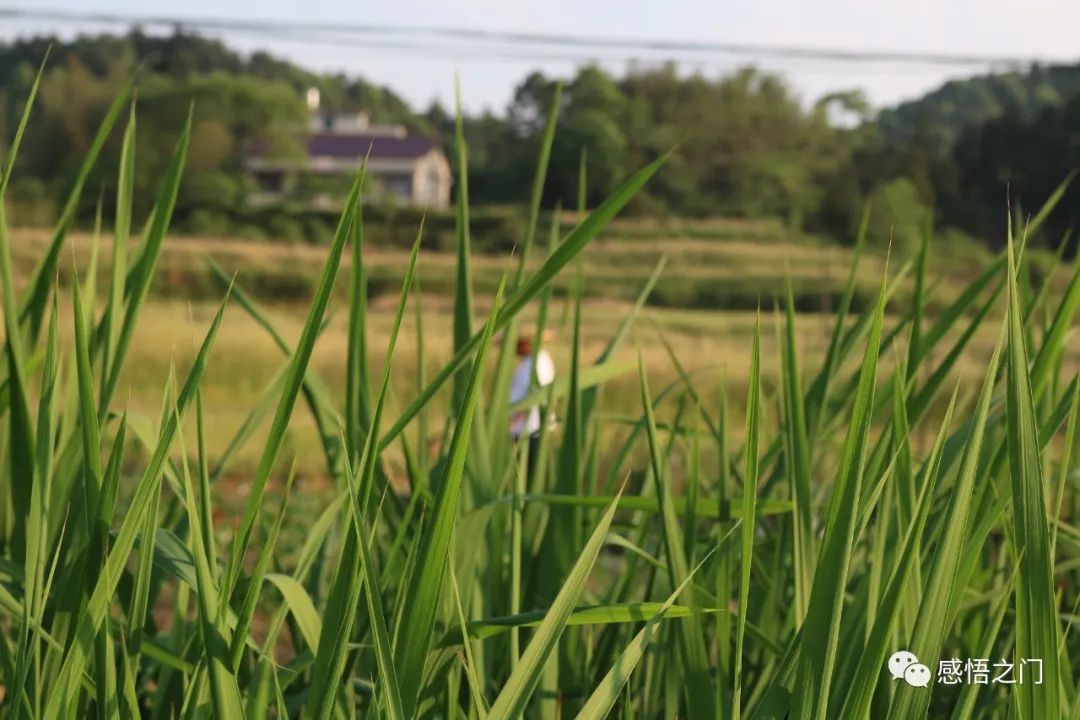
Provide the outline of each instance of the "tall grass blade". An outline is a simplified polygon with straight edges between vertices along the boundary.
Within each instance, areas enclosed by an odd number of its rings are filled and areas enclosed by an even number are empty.
[[[500,309],[495,324],[495,331],[501,331],[531,301],[539,295],[562,269],[621,211],[630,200],[660,168],[668,158],[667,153],[636,173],[629,179],[583,221],[570,234],[548,257],[539,269],[510,294]],[[456,352],[409,405],[380,441],[380,450],[389,446],[446,382],[466,364],[469,358],[481,343],[483,332],[474,334],[466,345]]]
[[[612,503],[606,511],[579,556],[540,625],[536,630],[521,659],[520,663],[507,680],[495,701],[488,716],[489,720],[510,720],[521,716],[527,706],[533,691],[539,682],[546,662],[555,648],[566,626],[567,620],[577,604],[615,515],[618,503]]]
[[[868,437],[871,422],[887,285],[883,282],[874,313],[851,412],[851,420],[839,460],[840,466],[829,504],[824,536],[811,591],[807,614],[800,640],[792,708],[793,718],[819,720],[826,717],[833,670],[837,655],[844,594],[848,578],[857,511],[860,506],[861,489]]]
[[[1016,699],[1024,717],[1055,717],[1062,709],[1059,693],[1059,661],[1057,645],[1060,630],[1057,619],[1044,478],[1034,403],[1016,274],[1014,253],[1010,242],[1008,272],[1009,293],[1006,392],[1008,451],[1019,574],[1016,585],[1016,653],[1018,658],[1042,658],[1045,682],[1040,685],[1026,683],[1017,685]]]
[[[134,334],[137,317],[149,291],[157,261],[174,211],[191,136],[193,107],[189,112],[161,186],[153,215],[138,260],[129,273],[125,287],[126,306],[118,337],[112,349],[109,371],[103,384],[100,406],[107,409],[118,383],[123,364]]]
[[[303,384],[307,369],[330,298],[345,244],[350,235],[351,224],[357,221],[355,214],[364,175],[362,169],[355,178],[332,244],[300,337],[290,363],[287,378],[274,415],[269,435],[265,443],[237,535],[233,543],[230,567],[236,572],[250,542],[257,511],[262,501],[266,484],[275,466],[285,436],[285,432]],[[226,595],[231,595],[237,579],[234,573],[225,583]]]
[[[121,151],[111,265],[109,297],[104,322],[104,348],[102,356],[103,377],[110,377],[114,358],[119,347],[127,268],[127,248],[130,234],[135,175],[135,141],[136,123],[135,104],[132,103],[128,124],[125,130]],[[106,399],[103,393],[99,412],[104,412]]]
[[[756,321],[751,356],[746,421],[746,441],[744,449],[745,468],[743,480],[742,529],[740,565],[739,600],[734,659],[732,702],[732,717],[742,717],[742,697],[745,636],[749,610],[750,577],[756,524],[756,508],[758,472],[758,440],[760,428],[759,408],[760,396],[760,313]]]
[[[407,717],[414,713],[420,692],[423,671],[430,644],[438,604],[444,582],[445,571],[458,510],[458,503],[464,475],[466,455],[486,357],[502,307],[502,293],[505,283],[505,277],[496,294],[492,310],[481,334],[477,353],[437,492],[430,522],[425,528],[414,573],[399,611],[404,619],[398,645],[395,649],[395,664],[400,680],[403,705]]]
[[[673,502],[666,463],[660,447],[643,361],[639,350],[639,380],[649,443],[651,470],[660,507],[663,524],[665,552],[672,584],[681,583],[689,577],[690,570],[678,516]],[[711,674],[704,642],[704,634],[698,618],[692,617],[679,627],[680,657],[687,680],[686,688],[689,717],[713,717],[717,714],[713,703],[715,696],[711,687]],[[694,589],[691,585],[688,595],[689,605],[695,607]]]
[[[129,80],[123,85],[108,108],[97,131],[85,153],[76,175],[72,189],[58,219],[53,236],[44,255],[35,268],[21,298],[19,314],[20,321],[27,324],[28,336],[33,343],[37,341],[48,303],[48,297],[53,288],[59,256],[64,240],[77,211],[84,187],[110,134],[132,91],[132,84]]]
[[[196,356],[175,406],[175,413],[169,414],[160,432],[156,448],[136,487],[123,522],[115,537],[104,568],[95,584],[84,614],[79,618],[72,644],[64,658],[62,666],[45,710],[47,716],[54,717],[75,701],[90,645],[108,612],[111,599],[135,543],[136,535],[154,498],[159,492],[163,469],[178,428],[177,418],[182,418],[200,383],[224,313],[227,297],[220,307]]]

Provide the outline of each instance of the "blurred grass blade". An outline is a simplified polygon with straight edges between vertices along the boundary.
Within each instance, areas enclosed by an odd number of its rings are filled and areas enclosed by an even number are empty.
[[[457,513],[475,407],[477,402],[486,357],[501,310],[502,292],[506,282],[504,278],[496,294],[491,312],[481,336],[478,350],[439,484],[430,522],[425,528],[414,573],[400,609],[403,619],[402,629],[395,652],[395,665],[400,679],[403,705],[406,716],[413,716],[419,695],[423,671],[430,644],[436,613],[444,583],[444,576]]]
[[[0,172],[0,201],[4,198],[21,144],[36,98],[45,69],[52,48],[48,47],[36,73],[29,92],[14,135],[7,150],[6,156],[3,168]]]
[[[189,467],[181,421],[177,414],[176,419],[178,444],[180,448],[184,498],[189,526],[189,543],[195,566],[199,608],[198,619],[204,654],[202,660],[207,667],[212,700],[213,716],[223,718],[243,718],[244,712],[237,680],[232,670],[229,654],[229,641],[220,606],[221,599],[210,565],[216,560],[208,556],[200,508],[200,503],[210,503],[210,497],[196,497]]]
[[[157,261],[168,230],[176,203],[191,136],[193,108],[189,113],[163,180],[151,222],[147,231],[137,263],[132,267],[125,284],[126,307],[115,344],[112,349],[109,371],[103,384],[100,407],[107,408],[118,384],[124,360],[134,335],[136,320],[149,291]],[[131,158],[124,158],[125,163]]]
[[[130,234],[135,176],[135,140],[136,124],[135,105],[133,101],[122,144],[117,192],[112,259],[110,267],[110,282],[109,297],[103,326],[104,344],[102,364],[102,375],[106,378],[110,376],[114,358],[119,347],[127,268],[127,248]],[[103,385],[99,412],[104,412],[106,400]]]
[[[625,206],[666,161],[669,155],[665,154],[636,173],[585,219],[549,256],[537,271],[513,291],[499,310],[494,329],[500,331],[532,300],[542,292],[554,278]],[[447,362],[418,395],[381,439],[380,450],[387,448],[446,382],[466,364],[470,356],[482,342],[482,332],[476,334]]]
[[[691,575],[679,520],[672,498],[667,467],[659,442],[643,361],[639,350],[638,364],[640,389],[646,421],[652,475],[659,500],[664,533],[664,545],[672,585],[681,584]],[[686,688],[689,717],[716,717],[717,711],[713,704],[715,696],[711,688],[711,673],[704,641],[704,633],[698,618],[691,616],[678,629],[683,670],[686,676]],[[688,604],[692,607],[696,606],[692,585],[688,590]]]
[[[957,396],[958,387],[953,394],[936,441],[923,469],[917,504],[901,541],[895,551],[897,559],[887,586],[881,593],[875,619],[858,663],[854,680],[846,691],[842,713],[843,717],[864,717],[869,713],[875,687],[888,655],[888,643],[895,635],[895,626],[910,574],[918,561],[919,543],[926,525],[938,480],[941,458],[950,429]],[[869,602],[878,602],[877,597],[871,597]],[[920,717],[916,714],[907,717]]]
[[[796,627],[800,626],[805,617],[814,570],[816,551],[812,512],[810,451],[807,430],[804,397],[801,385],[796,338],[794,299],[789,275],[786,285],[786,319],[783,349],[783,404],[786,411],[785,426],[789,456],[787,465],[791,478],[791,494],[794,506],[793,518],[794,578],[794,606]]]
[[[28,284],[24,289],[19,307],[20,322],[28,323],[28,336],[32,342],[36,342],[48,303],[48,297],[54,284],[58,259],[67,232],[74,219],[79,206],[83,189],[112,130],[132,90],[132,81],[127,81],[120,88],[107,110],[95,135],[83,156],[70,193],[56,224],[54,234],[44,255],[35,268]]]
[[[736,632],[731,716],[737,718],[742,716],[742,696],[745,636],[749,610],[750,577],[756,524],[755,507],[756,503],[758,474],[758,454],[760,387],[760,312],[756,319],[751,357],[746,419],[746,440],[744,450],[745,467],[743,481],[743,497],[738,618]]]
[[[258,508],[261,504],[267,482],[274,468],[285,437],[285,433],[299,394],[332,291],[346,241],[349,237],[352,223],[356,221],[355,213],[364,176],[362,169],[355,178],[341,218],[300,337],[290,363],[287,378],[274,415],[269,435],[263,447],[253,484],[232,549],[232,560],[230,565],[235,571],[239,569],[239,559],[243,557],[249,545]],[[226,596],[231,596],[237,580],[235,575],[225,581]]]
[[[488,707],[483,693],[483,689],[476,672],[477,665],[471,649],[471,644],[468,639],[467,624],[463,613],[460,592],[454,570],[454,564],[449,562],[450,583],[453,591],[454,603],[463,640],[462,644],[465,656],[465,668],[473,700],[475,711],[481,720],[487,717]]]
[[[598,685],[594,690],[576,717],[580,720],[602,720],[608,716],[628,680],[650,644],[658,633],[660,623],[666,618],[678,597],[692,581],[694,577],[711,555],[713,550],[695,567],[687,577],[655,612],[636,635]]]
[[[230,666],[235,673],[239,671],[246,641],[254,620],[260,591],[274,552],[289,502],[297,469],[295,461],[286,479],[284,494],[272,524],[264,539],[249,581],[249,586],[237,611],[238,622],[233,635],[230,647]]]
[[[227,296],[219,309],[193,363],[175,406],[175,413],[170,413],[160,432],[157,446],[135,489],[122,524],[115,537],[103,571],[97,579],[85,613],[79,618],[73,642],[64,659],[60,672],[46,706],[46,716],[55,717],[75,699],[90,646],[110,606],[112,596],[126,566],[138,532],[154,497],[159,493],[161,475],[178,428],[177,422],[193,399],[206,367],[206,362],[217,335],[227,302]]]
[[[359,546],[366,542],[356,525],[366,518],[378,454],[377,443],[382,414],[389,390],[394,352],[406,309],[419,254],[422,233],[418,232],[412,249],[388,343],[381,385],[359,462],[359,487],[353,481],[351,466],[347,459],[343,467],[350,504],[346,516],[345,544],[334,570],[330,593],[326,600],[322,630],[318,642],[310,694],[307,703],[311,717],[324,720],[333,713],[335,687],[345,666],[346,656],[365,574],[373,585],[367,589],[368,594],[379,592],[379,586],[375,583],[369,558],[360,554],[368,550]],[[387,676],[385,682],[393,685],[381,688],[390,703],[403,704],[389,696],[403,697],[398,679]],[[381,608],[369,608],[369,623],[376,611],[385,623]],[[386,648],[380,648],[380,663],[385,664]],[[408,717],[404,709],[399,709],[402,717]]]
[[[537,684],[548,658],[554,650],[570,616],[582,593],[615,515],[617,503],[613,502],[603,515],[550,607],[544,619],[536,630],[517,667],[510,675],[495,701],[488,716],[489,720],[511,720],[522,715]]]
[[[5,339],[4,347],[7,369],[9,402],[6,453],[8,478],[5,484],[10,495],[4,502],[12,509],[11,548],[13,561],[21,565],[25,559],[26,519],[30,509],[31,491],[34,481],[33,473],[34,443],[29,404],[29,393],[26,352],[24,346],[24,337],[16,312],[14,283],[3,198],[0,196],[0,291],[2,298]]]
[[[345,405],[345,430],[346,444],[350,459],[354,461],[358,458],[370,417],[370,372],[367,343],[368,301],[368,279],[363,257],[364,239],[362,212],[362,199],[358,197],[358,203],[355,212],[356,216],[352,224],[352,262],[350,270],[349,312]]]
[[[812,586],[806,619],[800,641],[792,706],[793,717],[797,720],[823,720],[826,716],[834,665],[837,655],[844,593],[847,584],[857,513],[860,503],[862,478],[871,421],[887,287],[883,280],[861,368],[848,431],[839,460],[840,466],[829,504],[824,536]]]
[[[940,653],[945,635],[952,621],[949,612],[952,599],[964,591],[958,584],[957,568],[960,562],[972,504],[972,493],[978,478],[977,471],[981,456],[1005,331],[1003,326],[1001,335],[987,369],[986,376],[972,420],[957,478],[952,487],[941,533],[930,566],[929,578],[922,598],[910,650],[925,657],[937,657]],[[900,686],[890,711],[890,717],[904,718],[924,716],[930,700],[926,695]]]
[[[406,716],[403,708],[400,688],[397,677],[381,599],[378,579],[375,575],[369,547],[370,540],[364,529],[364,517],[357,502],[352,515],[352,526],[355,533],[360,563],[361,582],[365,595],[378,672],[377,686],[383,701],[382,709],[383,715],[391,720],[405,720]],[[354,487],[353,492],[354,499],[359,495],[359,489]],[[368,467],[373,475],[374,463],[369,462]],[[364,483],[370,487],[372,478],[368,477]]]
[[[456,275],[453,308],[453,349],[455,354],[460,354],[468,344],[472,333],[473,311],[473,300],[468,189],[468,164],[466,143],[464,135],[464,112],[461,106],[460,81],[455,77],[455,99],[456,105],[455,128],[455,147],[458,176],[455,207],[456,213]],[[459,414],[463,405],[468,378],[462,371],[455,376],[452,393],[452,414]]]

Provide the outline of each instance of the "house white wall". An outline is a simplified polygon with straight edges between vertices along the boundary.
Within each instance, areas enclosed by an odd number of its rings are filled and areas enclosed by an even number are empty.
[[[369,190],[379,189],[395,196],[400,200],[419,206],[441,209],[449,207],[453,179],[451,169],[445,156],[439,149],[434,149],[417,159],[398,159],[374,158],[368,161],[367,172],[372,182],[369,186]],[[324,175],[353,176],[363,158],[348,159],[320,156],[315,156],[300,162],[285,160],[274,160],[257,157],[247,159],[247,172],[264,178],[276,173],[284,177],[291,173],[303,172]],[[282,180],[267,188],[259,195],[260,201],[268,202],[285,187]]]
[[[437,150],[433,150],[416,161],[413,171],[413,183],[412,202],[417,205],[440,209],[448,207],[450,202],[450,193],[452,182],[452,173],[448,162],[444,154]]]

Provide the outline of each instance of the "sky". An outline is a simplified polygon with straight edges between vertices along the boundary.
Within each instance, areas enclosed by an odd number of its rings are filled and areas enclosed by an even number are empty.
[[[404,0],[359,3],[342,0],[261,0],[257,3],[190,0],[180,3],[157,0],[0,0],[0,8],[48,9],[74,13],[104,12],[131,17],[160,16],[346,23],[417,27],[445,27],[685,41],[729,42],[852,49],[1035,57],[1049,61],[1076,62],[1080,59],[1075,40],[1080,30],[1080,3],[1075,0],[1028,0],[1020,5],[1010,0],[763,0],[737,3],[709,0],[463,0],[451,3]],[[448,56],[348,43],[321,44],[302,39],[219,31],[212,33],[240,51],[268,50],[316,71],[343,71],[392,88],[419,109],[435,100],[452,107],[455,71],[460,77],[466,111],[503,111],[519,81],[535,69],[554,76],[570,77],[581,60],[496,57],[466,46]],[[986,72],[985,68],[926,66],[785,59],[755,62],[759,67],[780,73],[806,104],[830,91],[861,89],[876,108],[921,95],[951,78]],[[118,29],[111,25],[21,19],[0,19],[0,40],[48,32],[64,35]],[[748,63],[746,58],[713,58],[680,63],[680,70],[718,77]],[[626,59],[600,62],[606,69],[621,74],[629,67]]]

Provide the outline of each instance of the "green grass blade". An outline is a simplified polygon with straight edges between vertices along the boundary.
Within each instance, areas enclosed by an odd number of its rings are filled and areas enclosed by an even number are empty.
[[[756,321],[751,356],[746,422],[745,465],[743,483],[742,527],[739,594],[739,608],[734,655],[734,664],[732,702],[732,717],[742,717],[742,697],[745,633],[748,620],[749,604],[750,578],[756,523],[755,508],[757,495],[760,386],[760,313]]]
[[[1040,399],[1051,377],[1051,370],[1064,351],[1068,334],[1073,325],[1073,321],[1077,310],[1080,305],[1080,263],[1076,263],[1074,272],[1055,312],[1053,320],[1032,363],[1030,374],[1033,396]]]
[[[0,199],[2,199],[7,189],[18,153],[37,95],[51,49],[51,46],[46,51],[37,71],[13,137],[7,152],[6,162],[0,175]]]
[[[238,622],[235,629],[230,648],[230,666],[234,672],[239,672],[245,646],[256,612],[256,606],[266,573],[273,555],[284,519],[296,474],[296,463],[294,463],[286,481],[284,495],[280,506],[261,547],[249,581],[249,586],[237,612]]]
[[[353,523],[362,522],[367,514],[370,494],[377,461],[377,438],[390,383],[393,356],[408,300],[417,263],[422,235],[418,232],[407,267],[396,314],[390,335],[381,386],[360,460],[360,488],[353,483],[350,463],[343,464],[348,486],[348,497],[351,501],[344,549],[334,571],[330,595],[326,603],[322,633],[319,638],[308,705],[312,717],[324,719],[330,716],[334,706],[334,689],[345,666],[346,655],[358,604],[366,563],[369,568],[368,558],[361,555],[361,539]],[[394,679],[387,679],[394,685],[400,698],[400,684]],[[368,592],[379,592],[376,583]],[[383,692],[390,692],[392,688],[383,688]]]
[[[1052,534],[1050,556],[1052,560],[1056,560],[1057,554],[1057,542],[1062,520],[1062,511],[1065,493],[1069,474],[1072,470],[1072,457],[1080,432],[1080,383],[1074,379],[1072,390],[1066,397],[1072,396],[1065,434],[1064,444],[1059,462],[1058,482],[1055,494],[1055,500],[1052,506],[1053,529]]]
[[[813,529],[813,498],[811,494],[811,473],[809,441],[807,431],[805,406],[799,370],[795,322],[794,300],[789,276],[786,286],[786,321],[783,348],[783,403],[786,410],[785,424],[787,447],[790,453],[787,465],[791,478],[791,494],[794,506],[793,520],[794,532],[794,607],[796,627],[800,627],[805,617],[814,570],[816,547]]]
[[[118,384],[124,361],[134,335],[138,315],[149,291],[158,257],[171,221],[178,194],[191,136],[192,111],[190,110],[163,179],[152,219],[143,242],[139,259],[127,277],[125,284],[126,305],[124,315],[113,350],[108,374],[103,384],[100,407],[107,408]]]
[[[887,586],[881,594],[873,623],[856,670],[854,680],[846,691],[841,716],[846,717],[865,717],[869,713],[875,687],[889,652],[889,642],[895,635],[895,627],[909,578],[919,558],[919,543],[924,531],[939,478],[939,470],[958,394],[954,391],[932,451],[924,466],[917,504],[901,542],[895,551],[898,557]],[[876,596],[870,598],[869,602],[878,603]]]
[[[128,124],[125,130],[121,151],[116,204],[109,297],[104,322],[103,376],[108,378],[120,342],[122,313],[127,272],[127,249],[131,228],[135,173],[135,139],[136,125],[135,104],[132,103]],[[103,412],[105,399],[103,394],[101,408]]]
[[[678,515],[673,502],[666,462],[661,450],[645,373],[644,364],[639,351],[639,382],[646,422],[650,453],[650,465],[663,520],[664,544],[672,584],[681,583],[689,576],[690,572]],[[715,695],[711,687],[712,674],[709,666],[702,626],[696,617],[692,617],[679,627],[679,637],[683,670],[686,675],[686,686],[689,717],[715,717],[717,712],[713,704]],[[687,596],[691,607],[696,605],[692,585]]]
[[[395,663],[400,680],[403,704],[407,717],[414,713],[421,686],[421,679],[430,644],[436,613],[444,582],[445,571],[457,512],[474,412],[479,392],[486,355],[494,333],[497,318],[501,315],[501,303],[505,278],[496,295],[491,313],[484,328],[461,410],[438,488],[430,524],[426,527],[419,549],[419,560],[401,608],[404,620],[398,646],[395,650]]]
[[[1055,717],[1062,710],[1059,694],[1057,640],[1059,636],[1054,588],[1044,479],[1034,404],[1034,392],[1031,383],[1013,251],[1009,246],[1009,292],[1006,401],[1007,409],[1008,449],[1019,572],[1016,588],[1016,652],[1018,658],[1041,658],[1044,663],[1044,677],[1050,680],[1040,685],[1027,683],[1018,685],[1016,696],[1024,717]]]
[[[472,333],[473,311],[473,300],[468,189],[468,156],[464,132],[464,120],[460,94],[460,82],[456,80],[455,87],[456,112],[455,129],[455,147],[458,174],[456,196],[456,275],[453,311],[453,346],[455,354],[460,354],[468,344]],[[468,377],[462,372],[458,372],[455,376],[452,394],[452,413],[457,414],[462,409]]]
[[[692,570],[690,574],[671,594],[639,631],[595,689],[577,715],[578,720],[601,720],[607,717],[644,653],[659,631],[659,625],[665,618],[670,617],[670,612],[679,595],[684,591],[713,551],[708,555]]]
[[[488,707],[484,696],[483,689],[476,671],[477,664],[471,649],[471,643],[467,640],[468,636],[467,625],[463,611],[460,593],[454,569],[454,563],[449,563],[450,584],[453,590],[455,610],[463,640],[463,648],[465,656],[465,668],[474,705],[474,710],[481,720],[487,717]],[[511,631],[516,633],[516,627]],[[512,660],[516,663],[516,658],[512,658]]]
[[[515,248],[517,267],[509,283],[509,288],[514,289],[523,279],[531,256],[538,225],[543,194],[561,104],[562,82],[556,82],[553,96],[540,144],[540,149],[534,173],[524,237],[520,245]],[[489,432],[492,436],[507,423],[510,379],[516,355],[514,351],[518,333],[516,323],[510,323],[502,339],[497,365],[491,386],[493,408],[489,420]],[[559,213],[557,210],[552,217],[552,227],[557,229]],[[542,341],[543,330],[538,327],[538,338]],[[539,349],[541,342],[533,342],[533,347]]]
[[[86,315],[82,304],[80,287],[77,278],[72,287],[74,328],[80,429],[82,434],[82,483],[84,492],[82,509],[86,531],[93,538],[97,533],[97,517],[99,510],[99,499],[102,483],[102,472],[100,456],[100,433],[94,401],[93,377],[90,363],[89,344],[85,325]]]
[[[46,706],[46,716],[54,717],[75,698],[91,644],[108,611],[114,591],[126,566],[138,532],[142,525],[153,498],[159,493],[161,476],[173,440],[177,431],[176,416],[181,417],[193,399],[206,367],[206,362],[219,330],[225,307],[223,301],[194,360],[176,405],[176,413],[168,415],[160,433],[157,446],[136,487],[123,522],[115,537],[103,571],[97,580],[84,614],[79,618],[72,644],[65,657],[58,677]]]
[[[155,493],[150,500],[140,532],[133,591],[127,613],[129,634],[128,635],[127,652],[130,662],[137,665],[142,654],[147,617],[158,528],[160,495]]]
[[[385,618],[378,579],[375,574],[369,547],[370,537],[364,530],[364,520],[359,501],[355,502],[359,494],[359,488],[353,487],[354,509],[352,516],[352,525],[356,536],[356,542],[359,552],[361,580],[365,595],[379,678],[377,684],[383,702],[382,713],[391,720],[404,720],[407,716],[404,710]],[[374,463],[368,462],[369,473],[374,474]],[[373,478],[369,477],[364,484],[370,487]],[[354,481],[350,480],[351,487]]]
[[[27,286],[23,292],[20,305],[20,321],[28,324],[28,336],[36,342],[48,303],[47,299],[54,286],[59,255],[68,230],[75,218],[85,184],[132,91],[132,82],[128,81],[121,88],[107,110],[92,141],[84,154],[71,191],[60,215],[52,238],[44,255],[35,268]]]
[[[31,490],[34,481],[33,472],[34,443],[29,404],[29,393],[26,352],[23,333],[16,314],[15,294],[10,251],[3,201],[0,197],[0,291],[2,298],[5,339],[4,348],[7,367],[9,406],[8,413],[7,486],[10,497],[4,499],[12,509],[13,523],[11,530],[12,558],[14,562],[22,564],[25,558],[26,518],[29,512]]]
[[[210,497],[196,498],[188,462],[181,421],[177,413],[176,418],[178,445],[180,449],[184,497],[189,527],[189,540],[196,573],[196,587],[199,605],[198,622],[202,643],[202,662],[206,665],[212,700],[213,716],[221,718],[243,718],[244,711],[237,680],[232,670],[229,654],[229,641],[220,605],[222,598],[214,580],[211,565],[216,560],[207,555],[200,503],[210,503]]]
[[[540,625],[536,630],[517,667],[507,680],[495,701],[488,716],[489,720],[511,720],[522,715],[536,686],[539,682],[546,662],[554,650],[566,626],[567,621],[583,591],[586,583],[615,515],[618,503],[612,503],[604,514],[585,546]]]
[[[546,288],[556,275],[594,239],[658,170],[668,158],[666,154],[636,173],[595,210],[552,252],[539,269],[511,294],[500,309],[495,324],[495,332],[503,330],[517,314]],[[482,340],[482,332],[473,335],[469,342],[450,359],[420,392],[380,441],[380,450],[387,448],[409,424],[422,407],[426,406],[441,387],[465,365]]]
[[[18,640],[14,680],[9,679],[8,694],[14,698],[21,698],[31,665],[41,648],[36,635],[31,634],[32,628],[41,629],[46,609],[45,562],[47,556],[48,516],[45,510],[47,501],[46,490],[50,485],[54,455],[53,436],[57,415],[57,382],[59,362],[58,313],[54,297],[42,375],[37,416],[35,471],[36,481],[31,489],[29,511],[26,521],[26,559],[23,568],[24,608]],[[34,696],[30,715],[40,714],[40,691]],[[23,705],[18,704],[12,714],[18,718]]]
[[[346,210],[341,218],[299,340],[291,360],[284,389],[280,397],[268,437],[265,442],[251,490],[232,549],[231,567],[239,569],[239,561],[248,549],[258,508],[261,504],[267,482],[275,466],[285,437],[285,433],[303,383],[314,347],[330,298],[346,241],[349,237],[352,223],[356,221],[355,214],[363,178],[362,170],[354,181],[346,206]],[[231,595],[236,582],[235,575],[225,583],[226,596]]]
[[[842,344],[847,318],[854,296],[862,251],[869,226],[870,214],[869,207],[864,207],[856,237],[851,264],[840,302],[835,315],[830,339],[822,369],[807,393],[806,410],[810,437],[815,437],[823,419],[822,414],[832,381],[842,359]]]
[[[362,205],[358,202],[352,229],[352,263],[350,271],[349,317],[346,380],[345,415],[345,428],[347,448],[351,459],[358,458],[370,416],[369,398],[370,388],[370,372],[367,343],[367,322],[368,280],[363,258],[364,236],[362,214]]]
[[[837,653],[844,594],[848,578],[857,512],[860,505],[862,479],[873,405],[887,285],[882,283],[859,376],[858,386],[851,411],[851,420],[839,461],[840,467],[830,500],[824,535],[800,642],[792,709],[794,718],[820,720],[826,717],[830,689]]]

